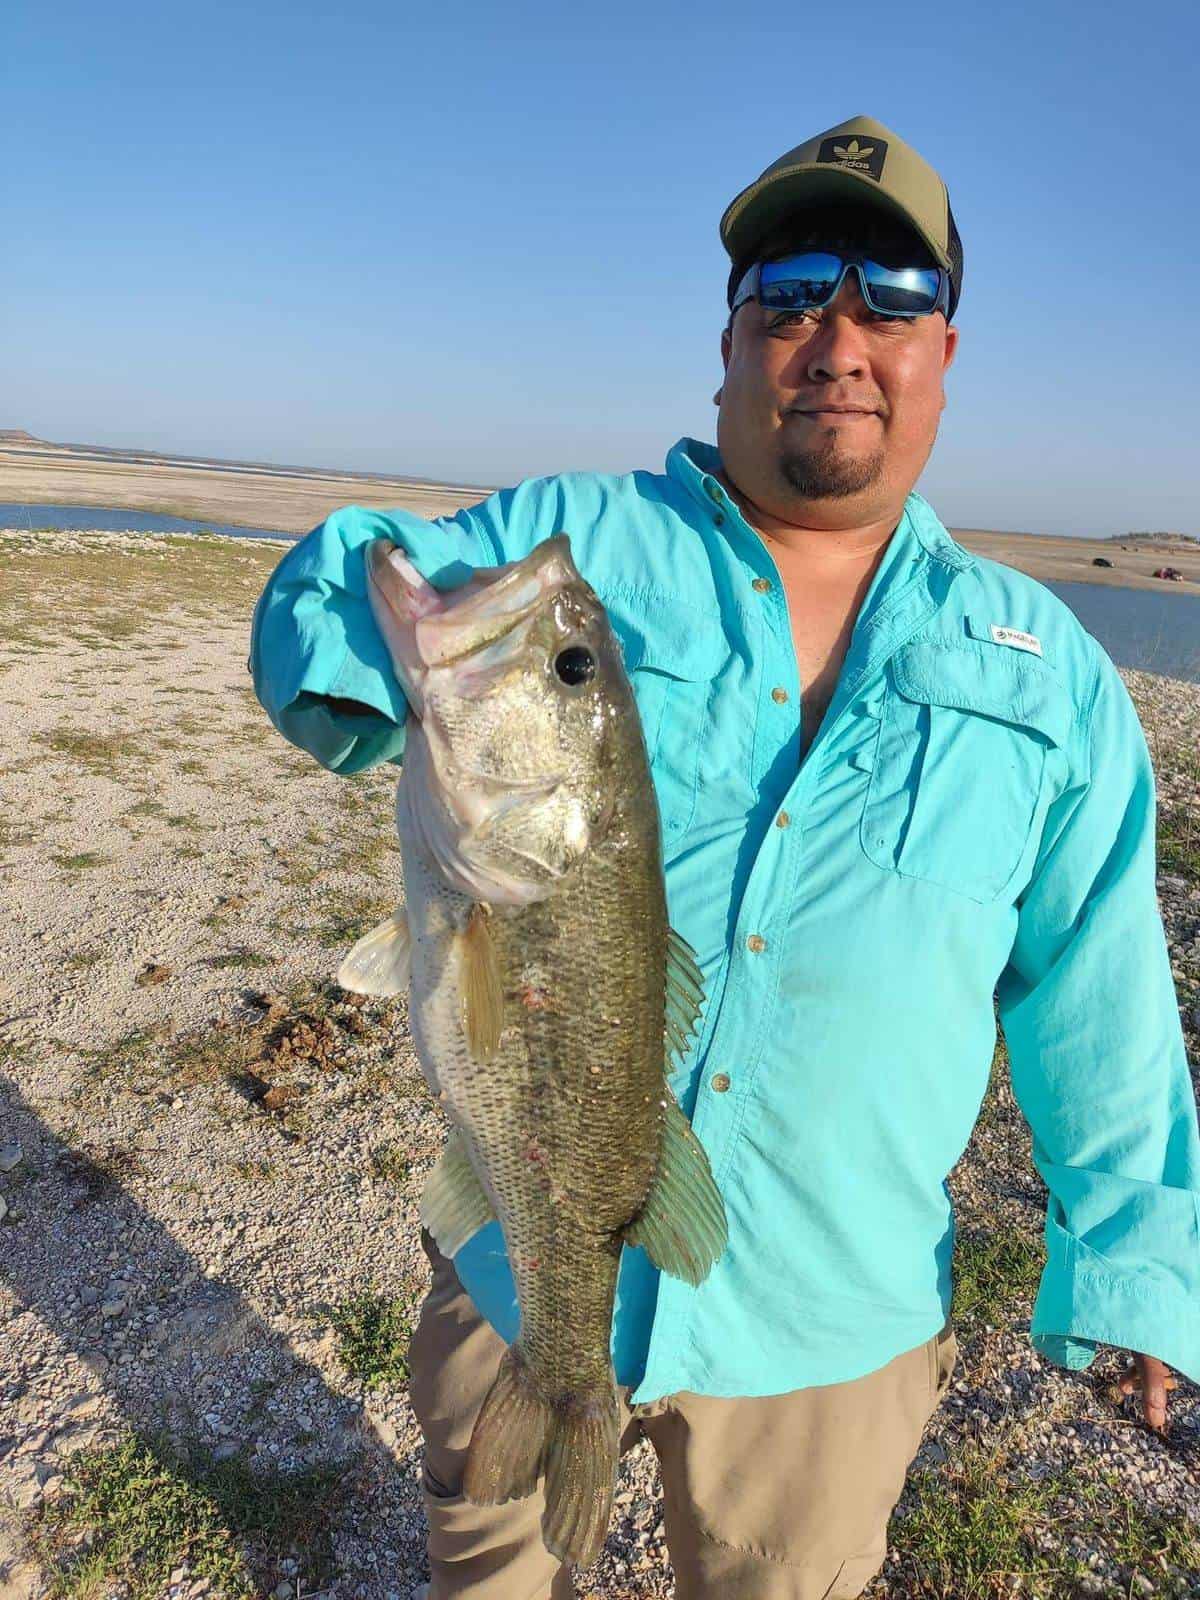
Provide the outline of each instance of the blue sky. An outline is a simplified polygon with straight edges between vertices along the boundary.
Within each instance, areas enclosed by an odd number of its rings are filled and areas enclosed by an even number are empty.
[[[490,485],[572,468],[657,467],[680,434],[713,439],[727,263],[716,230],[725,204],[783,150],[852,114],[872,114],[914,144],[945,176],[965,246],[962,336],[943,429],[921,487],[949,524],[1101,535],[1156,528],[1200,534],[1196,462],[1200,341],[1193,293],[1200,242],[1200,127],[1193,109],[1200,9],[1189,3],[903,6],[859,0],[828,8],[608,2],[573,19],[561,4],[413,6],[364,0],[192,4],[10,0],[0,25],[0,112],[6,197],[0,423],[56,439],[427,476]]]

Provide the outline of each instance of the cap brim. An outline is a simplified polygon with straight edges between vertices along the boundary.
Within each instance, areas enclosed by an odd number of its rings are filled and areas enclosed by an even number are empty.
[[[720,237],[734,265],[749,259],[760,244],[784,222],[820,204],[842,199],[869,205],[911,227],[929,248],[936,262],[949,272],[951,264],[946,245],[933,236],[923,223],[868,175],[812,163],[774,174],[747,189],[731,203],[720,223]]]

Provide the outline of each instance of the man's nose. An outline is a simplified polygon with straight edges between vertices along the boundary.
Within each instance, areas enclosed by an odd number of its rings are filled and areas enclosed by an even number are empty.
[[[852,270],[847,275],[833,301],[822,311],[818,331],[808,346],[806,371],[810,382],[830,381],[863,375],[868,367],[862,317],[865,305],[861,295],[856,274]]]

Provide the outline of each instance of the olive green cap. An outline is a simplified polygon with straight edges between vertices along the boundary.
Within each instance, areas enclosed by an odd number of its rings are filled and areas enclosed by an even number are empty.
[[[720,221],[720,237],[734,265],[753,262],[755,250],[781,222],[810,207],[843,200],[874,205],[911,226],[932,252],[935,261],[952,275],[955,300],[961,276],[961,246],[951,212],[945,183],[925,159],[883,124],[868,116],[856,116],[811,138],[780,157],[730,203]]]

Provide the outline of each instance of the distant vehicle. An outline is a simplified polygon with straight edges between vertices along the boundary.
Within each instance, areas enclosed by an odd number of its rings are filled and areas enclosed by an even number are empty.
[[[1171,566],[1165,566],[1154,570],[1153,576],[1160,578],[1176,581],[1182,581],[1184,575],[1181,571]]]
[[[1092,565],[1099,567],[1111,568],[1114,564],[1109,559],[1102,557],[1093,558]]]

